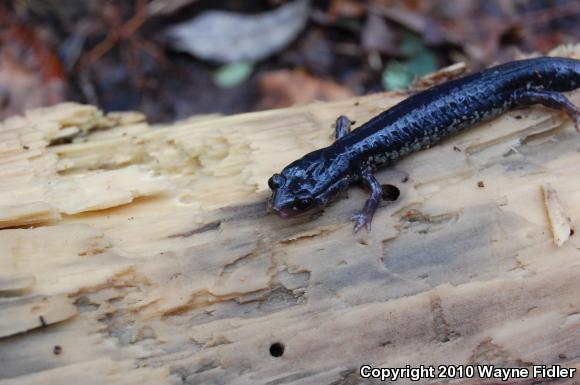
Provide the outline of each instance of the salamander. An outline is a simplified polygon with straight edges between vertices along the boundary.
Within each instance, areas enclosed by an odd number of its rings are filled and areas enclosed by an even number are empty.
[[[382,187],[373,174],[378,168],[388,165],[413,152],[430,147],[445,138],[477,123],[491,119],[514,107],[538,104],[564,112],[573,120],[576,128],[580,133],[580,110],[561,93],[580,87],[580,60],[552,57],[539,57],[501,64],[467,76],[441,84],[411,96],[351,131],[349,121],[344,115],[338,118],[336,124],[336,140],[330,146],[316,150],[291,163],[280,172],[273,175],[268,181],[272,194],[269,200],[269,207],[282,217],[291,217],[326,205],[352,184],[358,182],[370,189],[370,195],[362,210],[351,217],[355,222],[354,231],[358,232],[363,226],[370,230],[372,219],[382,195]]]

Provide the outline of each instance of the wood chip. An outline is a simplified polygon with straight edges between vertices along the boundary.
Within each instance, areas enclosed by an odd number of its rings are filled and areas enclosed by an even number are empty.
[[[542,185],[542,189],[544,204],[548,218],[550,227],[553,237],[554,242],[557,247],[561,247],[569,239],[572,234],[571,221],[559,198],[555,189],[550,184]]]

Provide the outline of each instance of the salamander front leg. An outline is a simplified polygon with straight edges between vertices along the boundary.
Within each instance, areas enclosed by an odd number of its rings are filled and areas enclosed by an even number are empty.
[[[369,232],[371,229],[371,225],[372,219],[382,196],[382,188],[380,184],[372,174],[370,170],[366,169],[362,174],[361,177],[363,184],[367,186],[371,191],[370,197],[366,202],[362,210],[351,218],[355,222],[354,233],[358,232],[364,225]]]
[[[349,118],[343,115],[341,115],[336,119],[335,126],[335,139],[337,140],[341,138],[350,132],[351,126],[354,122],[351,122]]]
[[[542,90],[524,90],[516,96],[516,104],[521,105],[527,105],[540,104],[546,107],[565,112],[573,121],[577,131],[580,133],[580,109],[576,106],[568,99],[563,95],[557,92]]]

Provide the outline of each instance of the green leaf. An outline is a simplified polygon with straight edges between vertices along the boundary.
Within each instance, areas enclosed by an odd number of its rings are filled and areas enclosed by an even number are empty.
[[[405,56],[410,57],[415,56],[420,51],[424,48],[422,41],[419,36],[415,34],[410,32],[406,32],[403,37],[400,48],[402,52]]]
[[[388,64],[382,75],[382,81],[383,87],[387,90],[392,90],[403,89],[409,86],[412,80],[413,80],[413,76],[410,72],[407,64],[395,61],[388,62]]]
[[[423,76],[427,74],[431,73],[437,70],[437,66],[436,61],[434,55],[430,51],[426,49],[420,51],[417,55],[413,57],[408,61],[409,71],[415,76]]]
[[[406,33],[401,44],[401,51],[409,58],[403,62],[389,62],[382,75],[382,79],[383,87],[387,90],[393,90],[407,88],[417,76],[422,76],[433,72],[438,69],[435,57],[431,51],[424,45],[420,37],[411,33]]]
[[[235,63],[229,64],[223,66],[218,69],[214,75],[213,82],[218,86],[222,88],[229,88],[234,87],[240,84],[246,80],[251,74],[253,70],[253,63],[247,62],[239,62]]]

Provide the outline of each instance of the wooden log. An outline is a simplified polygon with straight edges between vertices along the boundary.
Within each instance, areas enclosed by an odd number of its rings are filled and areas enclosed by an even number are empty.
[[[530,368],[535,364],[580,369],[580,241],[574,230],[580,222],[580,139],[567,117],[541,107],[514,110],[378,172],[380,183],[393,185],[401,193],[394,202],[382,202],[370,233],[353,234],[349,217],[364,203],[365,192],[357,188],[321,213],[286,221],[266,212],[267,177],[304,153],[331,143],[333,121],[341,113],[360,123],[406,97],[405,93],[383,93],[345,101],[225,117],[205,116],[165,126],[149,126],[138,113],[105,115],[94,107],[67,103],[6,120],[0,130],[0,385],[53,383],[128,384],[338,384],[383,383],[359,376],[361,364],[388,368],[424,365],[490,365]],[[539,381],[577,385],[579,373],[571,379],[510,378],[509,384],[529,384]],[[580,57],[580,46],[560,48],[555,54]],[[456,378],[456,384],[477,384],[483,382],[476,378]],[[428,378],[418,383],[446,383],[450,379]],[[427,85],[450,73],[443,72],[424,81]],[[579,91],[568,94],[580,106]],[[399,384],[413,383],[410,378],[401,378]]]

